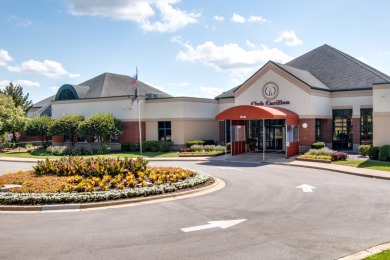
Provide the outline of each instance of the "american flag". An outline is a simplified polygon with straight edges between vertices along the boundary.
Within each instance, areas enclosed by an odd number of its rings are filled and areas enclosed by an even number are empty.
[[[132,81],[131,86],[134,92],[133,93],[133,100],[134,102],[137,98],[138,100],[138,84],[139,86],[138,77],[138,68],[136,68],[136,72],[135,76],[134,76]]]

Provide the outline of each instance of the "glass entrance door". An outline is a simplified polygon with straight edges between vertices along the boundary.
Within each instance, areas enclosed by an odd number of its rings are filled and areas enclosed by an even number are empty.
[[[276,120],[267,119],[265,122],[265,135],[266,149],[271,150],[285,150],[284,143],[284,126],[285,120]],[[263,120],[249,120],[249,134],[248,139],[256,139],[257,143],[256,148],[261,151],[263,144]]]
[[[338,109],[333,111],[333,150],[351,150],[352,148],[353,139],[352,114],[352,109]]]

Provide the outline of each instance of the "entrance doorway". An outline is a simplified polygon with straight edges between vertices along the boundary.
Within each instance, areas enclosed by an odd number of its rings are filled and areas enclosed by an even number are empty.
[[[265,125],[265,138],[266,150],[274,150],[285,151],[285,119],[264,119]],[[257,150],[263,150],[263,120],[249,120],[248,123],[249,132],[248,137],[250,139],[256,140],[256,146]]]

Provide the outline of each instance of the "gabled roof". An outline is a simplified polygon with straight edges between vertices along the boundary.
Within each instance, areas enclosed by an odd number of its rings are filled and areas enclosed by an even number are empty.
[[[111,73],[106,72],[82,83],[74,86],[78,94],[82,94],[80,98],[97,98],[112,97],[133,95],[132,83],[134,79],[129,76]],[[148,93],[156,93],[161,94],[165,97],[172,97],[168,94],[141,81],[138,81],[138,95],[143,96]]]
[[[385,74],[354,58],[349,55],[338,50],[326,44],[325,44],[285,64],[285,65],[309,72],[331,90],[342,90],[363,89],[372,88],[372,83],[382,83],[390,81],[390,77]]]
[[[51,117],[52,112],[51,107],[51,101],[56,99],[54,94],[53,96],[51,96],[34,104],[33,105],[27,113],[27,117],[36,117],[46,115],[50,117]]]
[[[312,88],[328,91],[354,90],[365,89],[371,89],[374,83],[383,83],[390,82],[390,76],[387,75],[375,69],[353,57],[330,46],[325,44],[284,64],[269,61]],[[216,99],[229,98],[234,98],[234,92],[244,84],[231,89],[214,98]]]

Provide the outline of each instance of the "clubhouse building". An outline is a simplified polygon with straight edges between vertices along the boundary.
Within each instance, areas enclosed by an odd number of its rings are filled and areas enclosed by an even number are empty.
[[[269,61],[241,85],[221,94],[213,99],[186,97],[174,97],[139,80],[138,100],[133,101],[132,77],[110,73],[104,73],[78,85],[65,84],[58,90],[57,94],[35,104],[27,116],[47,115],[55,119],[69,113],[78,113],[86,117],[97,112],[108,112],[121,121],[124,133],[117,137],[112,137],[112,141],[121,142],[139,143],[139,117],[141,122],[141,135],[143,140],[169,140],[179,147],[190,140],[213,140],[217,143],[232,142],[232,155],[250,151],[247,144],[250,139],[254,150],[284,151],[288,157],[309,149],[311,144],[317,141],[323,141],[329,147],[335,150],[356,150],[360,144],[372,144],[376,146],[390,144],[390,136],[386,130],[390,122],[390,77],[360,61],[328,45],[323,45],[285,64]],[[65,141],[62,137],[55,136],[52,144],[60,144]]]

